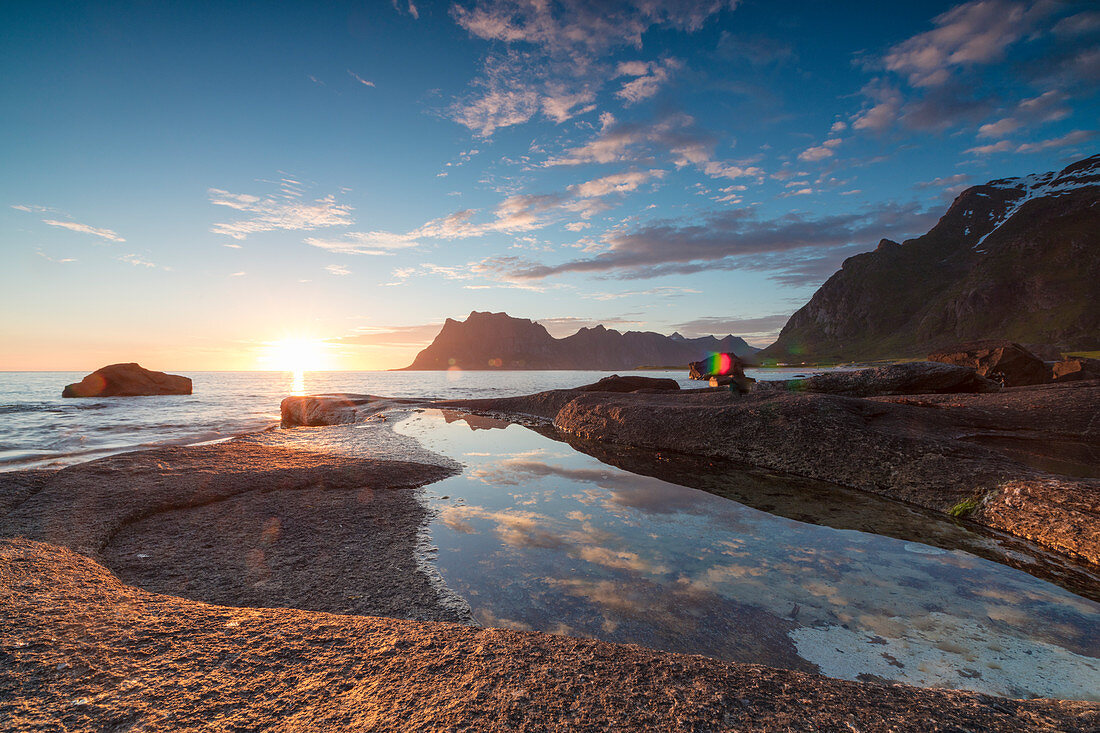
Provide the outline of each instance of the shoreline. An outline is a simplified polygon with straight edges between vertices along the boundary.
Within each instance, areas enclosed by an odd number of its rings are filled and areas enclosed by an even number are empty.
[[[61,720],[68,727],[101,727],[113,721],[188,729],[213,725],[267,728],[332,726],[353,729],[472,726],[484,730],[660,727],[673,730],[790,728],[928,730],[927,726],[1029,730],[1088,730],[1100,725],[1100,703],[1045,699],[1024,701],[975,693],[833,679],[805,673],[546,634],[455,625],[468,619],[423,571],[424,510],[414,493],[460,468],[393,430],[394,420],[373,417],[375,413],[438,406],[488,412],[489,402],[518,423],[545,426],[581,438],[559,414],[617,414],[619,431],[639,409],[668,420],[667,399],[681,398],[710,410],[729,393],[707,390],[677,395],[562,392],[498,400],[425,402],[367,397],[290,398],[292,406],[313,405],[312,419],[333,421],[337,426],[251,433],[214,444],[135,451],[60,469],[0,473],[1,643],[8,656],[0,665],[0,710],[18,731]],[[387,549],[376,574],[348,582],[348,562]],[[263,542],[272,532],[297,534],[290,550],[276,550]],[[305,517],[299,532],[269,521],[288,512]],[[596,441],[610,450],[630,443],[630,431]],[[344,586],[377,588],[375,599],[350,598]],[[349,454],[351,430],[368,453]],[[963,400],[981,396],[940,395],[930,401]],[[884,410],[938,409],[904,404]],[[390,559],[403,559],[405,570],[394,571]],[[179,684],[195,693],[179,698]],[[398,611],[416,620],[395,620]]]

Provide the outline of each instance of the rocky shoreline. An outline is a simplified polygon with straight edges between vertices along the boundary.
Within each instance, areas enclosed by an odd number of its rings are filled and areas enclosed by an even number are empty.
[[[445,402],[446,406],[518,419],[542,419],[564,435],[582,441],[728,460],[874,493],[1020,537],[1079,562],[1100,566],[1100,422],[1100,381],[1091,380],[979,393],[923,394],[863,396],[764,389],[739,397],[722,388],[666,392],[603,393],[557,390],[523,397]]]
[[[391,429],[414,402],[351,394],[290,398],[282,404],[284,424],[333,425],[262,433],[212,445],[164,448],[118,455],[60,470],[0,473],[0,716],[11,730],[187,729],[224,728],[274,729],[623,730],[1093,730],[1100,726],[1100,703],[1055,700],[1011,700],[975,693],[842,681],[804,673],[567,637],[470,627],[470,612],[416,562],[426,511],[412,490],[454,474],[460,467]],[[1025,538],[1080,562],[1098,563],[1096,476],[1051,473],[1052,468],[1086,474],[1097,441],[1100,382],[1082,382],[981,394],[934,394],[866,397],[774,391],[738,397],[725,390],[615,392],[560,390],[517,398],[453,401],[448,406],[536,425],[579,444],[733,460],[779,472],[828,481],[944,512],[977,496],[965,519]],[[1010,452],[980,442],[1017,441]]]

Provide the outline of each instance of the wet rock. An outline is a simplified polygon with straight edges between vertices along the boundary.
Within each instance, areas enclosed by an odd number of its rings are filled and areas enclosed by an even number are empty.
[[[281,401],[281,427],[320,426],[353,423],[362,418],[361,409],[376,399],[366,395],[334,394],[328,395],[290,396]]]
[[[847,372],[838,372],[815,375],[807,378],[758,382],[757,390],[780,390],[844,395],[858,397],[944,393],[985,393],[997,391],[1001,387],[998,383],[979,375],[973,368],[934,362],[913,362]]]
[[[1100,360],[1083,357],[1071,357],[1055,363],[1052,369],[1052,378],[1055,383],[1082,380],[1100,379]]]
[[[1070,440],[1100,449],[1090,426],[1100,404],[1100,388],[1081,382],[958,397],[983,400],[971,406],[938,402],[936,398],[959,400],[949,395],[866,399],[840,395],[759,391],[738,399],[720,391],[686,392],[680,395],[581,395],[564,406],[553,421],[556,428],[584,440],[725,459],[872,492],[1002,530],[1079,560],[1100,564],[1100,481],[1069,476],[1052,476],[1018,463],[1011,455],[960,439],[992,429],[1000,437],[1017,436],[1033,447]],[[990,411],[982,403],[994,399]]]
[[[666,378],[654,378],[638,376],[621,376],[616,374],[602,379],[595,383],[575,388],[579,391],[590,392],[616,392],[621,393],[632,392],[643,389],[648,390],[658,390],[667,391],[680,389],[679,385],[674,379]]]
[[[928,356],[928,361],[971,367],[984,377],[1003,379],[1004,384],[1011,387],[1043,384],[1049,381],[1048,371],[1042,360],[1017,343],[1008,341],[987,340],[967,343],[935,352]]]
[[[128,396],[177,395],[192,395],[192,382],[190,378],[145,369],[136,363],[123,363],[106,366],[86,376],[81,382],[66,385],[61,396],[69,398]]]

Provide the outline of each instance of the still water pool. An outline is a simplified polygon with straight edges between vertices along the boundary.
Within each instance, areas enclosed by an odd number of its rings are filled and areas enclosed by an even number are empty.
[[[841,679],[898,681],[921,686],[967,689],[1014,697],[1040,696],[1100,700],[1100,603],[975,553],[993,542],[953,523],[921,515],[893,502],[861,496],[879,515],[897,520],[889,536],[845,528],[847,519],[817,525],[764,511],[713,493],[622,470],[526,427],[485,418],[429,409],[401,422],[397,430],[466,465],[462,474],[428,486],[423,495],[436,515],[430,526],[432,560],[450,588],[466,599],[481,624],[589,637],[723,659],[818,672]],[[800,493],[810,514],[819,494],[809,488]],[[742,480],[731,468],[729,483]]]

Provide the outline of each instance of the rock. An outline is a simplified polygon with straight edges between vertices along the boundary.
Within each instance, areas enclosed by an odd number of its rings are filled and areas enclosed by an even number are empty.
[[[186,377],[147,370],[135,363],[123,363],[110,365],[97,370],[84,378],[81,382],[68,385],[64,388],[62,398],[88,397],[172,395],[192,395],[192,380]]]
[[[973,368],[933,362],[912,362],[861,370],[820,374],[808,378],[758,382],[758,390],[772,390],[785,389],[789,391],[823,393],[860,397],[944,393],[984,393],[998,391],[1000,384],[979,375]]]
[[[1025,349],[1043,361],[1056,362],[1063,360],[1063,352],[1061,347],[1051,344],[1024,344]]]
[[[579,391],[594,392],[617,392],[621,393],[632,392],[639,390],[680,390],[679,384],[674,379],[666,378],[655,378],[636,376],[621,376],[617,374],[604,378],[595,383],[575,388]]]
[[[1084,357],[1070,357],[1055,364],[1052,371],[1052,378],[1054,382],[1062,382],[1095,379],[1100,379],[1100,360]]]
[[[1080,350],[1100,349],[1100,240],[1100,160],[1099,154],[1051,173],[994,181],[962,191],[936,225],[924,235],[897,245],[886,240],[874,251],[851,256],[786,323],[776,342],[756,355],[755,359],[792,364],[872,360],[919,356],[954,343],[986,338],[991,334],[1023,343],[1054,343]]]
[[[1040,455],[1067,441],[1079,442],[1093,456],[1099,445],[1091,424],[1100,404],[1100,384],[1085,381],[979,395],[958,395],[936,402],[934,394],[922,399],[856,398],[844,395],[758,390],[736,399],[719,390],[689,391],[675,395],[581,394],[563,407],[553,420],[555,428],[578,439],[731,461],[871,492],[946,514],[967,507],[966,520],[1026,539],[1078,561],[1100,564],[1100,479],[1047,473],[1018,463],[1015,456],[961,438],[982,433],[1017,439],[1021,446]]]
[[[932,353],[928,357],[929,361],[972,367],[980,376],[999,379],[1003,377],[1003,385],[1011,387],[1043,384],[1049,381],[1048,370],[1041,360],[1018,343],[998,340],[987,340],[967,343]]]

